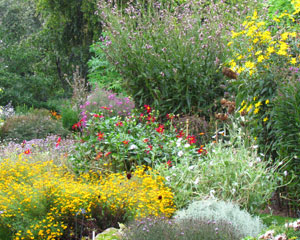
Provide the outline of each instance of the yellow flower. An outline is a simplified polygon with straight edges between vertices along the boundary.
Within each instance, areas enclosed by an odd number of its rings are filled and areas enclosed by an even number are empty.
[[[275,52],[275,51],[274,47],[269,46],[267,49],[267,51],[270,55],[271,54],[274,52]]]
[[[249,61],[248,60],[245,64],[245,67],[249,69],[251,69],[255,67],[255,64],[253,62]]]
[[[260,101],[256,103],[255,106],[257,108],[259,108],[262,104]]]
[[[260,40],[257,38],[255,38],[253,41],[254,45],[255,44]]]
[[[251,103],[247,109],[247,113],[248,112],[253,108],[253,105]]]
[[[254,113],[255,114],[257,114],[259,112],[259,108],[255,108]]]
[[[283,41],[287,40],[289,34],[290,33],[286,32],[282,34],[281,33],[281,38]]]
[[[231,46],[233,42],[231,40],[227,45],[227,46]]]
[[[262,120],[265,122],[269,120],[268,117],[266,117]]]
[[[264,56],[262,55],[260,55],[257,60],[257,62],[262,62],[264,60]]]
[[[244,99],[241,104],[241,106],[245,105],[246,103]]]
[[[265,102],[266,105],[269,104],[269,100],[268,98]]]
[[[256,52],[255,55],[258,55],[262,53],[262,51],[260,50]]]
[[[290,62],[291,64],[295,65],[297,62],[296,58],[292,58]]]

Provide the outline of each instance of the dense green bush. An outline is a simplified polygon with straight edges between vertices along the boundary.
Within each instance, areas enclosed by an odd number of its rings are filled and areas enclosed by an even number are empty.
[[[171,112],[182,112],[187,113],[199,111],[203,114],[208,114],[208,110],[212,108],[215,99],[224,95],[224,79],[222,74],[219,70],[220,64],[227,57],[227,50],[226,45],[230,30],[234,25],[239,23],[238,17],[248,11],[248,2],[244,0],[243,7],[230,6],[222,1],[208,4],[204,1],[194,2],[190,0],[168,12],[168,4],[172,5],[172,0],[167,4],[162,4],[158,1],[149,1],[146,6],[139,2],[135,4],[124,4],[123,11],[107,6],[103,1],[104,6],[100,6],[100,11],[105,22],[106,36],[102,38],[103,42],[102,46],[108,60],[115,65],[121,76],[125,78],[125,85],[138,105],[150,104],[164,114]]]
[[[219,201],[212,199],[209,200],[195,201],[188,206],[187,209],[179,210],[175,216],[176,220],[191,219],[198,219],[204,221],[208,221],[225,222],[231,224],[234,229],[241,234],[242,237],[250,236],[255,237],[263,230],[264,226],[261,220],[257,217],[252,217],[247,211],[239,209],[239,206],[230,202]]]
[[[234,228],[230,223],[223,221],[216,222],[199,219],[186,219],[179,221],[175,221],[162,218],[145,218],[132,223],[125,231],[124,234],[123,239],[130,240],[195,240],[214,240],[218,239],[223,240],[237,240],[241,239],[242,235],[239,230]]]
[[[29,140],[39,138],[44,138],[48,135],[55,134],[55,135],[66,136],[68,133],[68,131],[64,129],[61,122],[56,120],[52,119],[48,110],[36,110],[25,115],[16,115],[11,117],[7,119],[2,127],[1,138],[4,140],[12,140],[17,142],[21,142],[25,140]]]

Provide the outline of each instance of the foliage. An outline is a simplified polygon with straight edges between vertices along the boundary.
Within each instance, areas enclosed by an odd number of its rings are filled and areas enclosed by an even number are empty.
[[[297,144],[298,132],[288,128],[288,120],[292,121],[289,126],[297,124],[292,118],[297,116],[297,109],[288,111],[287,104],[290,101],[280,97],[284,91],[288,94],[289,90],[285,90],[285,85],[290,85],[297,81],[300,77],[299,72],[299,24],[291,25],[287,23],[296,21],[296,16],[284,13],[266,23],[264,15],[260,16],[255,11],[253,16],[249,16],[247,21],[243,23],[244,28],[238,32],[232,32],[232,37],[233,41],[229,43],[233,48],[235,52],[235,57],[229,63],[231,69],[239,74],[238,79],[233,81],[232,84],[236,89],[237,94],[236,101],[243,119],[243,124],[249,129],[252,136],[256,138],[260,150],[267,158],[271,156],[277,162],[294,157],[295,153],[291,151],[283,151],[284,147],[289,146],[292,150]],[[297,159],[288,162],[287,168],[291,170],[297,161]],[[290,194],[294,195],[296,202],[299,197],[297,191],[293,193],[291,188]],[[284,183],[288,183],[291,179],[289,176]],[[290,137],[283,140],[282,135]],[[280,108],[284,108],[284,115]],[[278,136],[281,141],[277,140]],[[292,140],[292,146],[290,146]]]
[[[79,121],[79,115],[80,115],[78,111],[74,110],[69,104],[61,109],[62,123],[64,128],[70,130],[72,130],[72,126]]]
[[[148,111],[148,115],[132,115],[127,117],[123,120],[119,117],[112,117],[108,118],[104,117],[102,113],[94,114],[92,118],[86,122],[86,128],[82,129],[82,134],[77,137],[77,142],[74,154],[69,158],[77,172],[87,169],[108,169],[115,172],[125,170],[129,171],[137,165],[149,165],[153,167],[157,164],[161,164],[169,168],[174,163],[185,162],[189,159],[198,158],[199,154],[199,150],[195,144],[196,140],[194,136],[185,136],[184,132],[177,130],[172,124],[172,120],[163,125],[156,121],[155,112],[151,110],[149,106],[146,106],[146,111]]]
[[[216,222],[197,219],[198,220],[187,219],[179,221],[175,221],[162,218],[148,218],[139,220],[132,223],[125,231],[123,239],[132,240],[138,239],[141,240],[208,240],[213,240],[217,239],[228,240],[237,240],[242,238],[239,231],[233,228],[231,224],[222,221]]]
[[[269,199],[276,188],[278,181],[280,182],[283,176],[276,174],[277,166],[270,166],[269,162],[262,161],[261,157],[257,152],[253,143],[249,148],[243,140],[244,134],[237,128],[230,132],[230,138],[224,142],[212,143],[206,146],[207,154],[201,158],[187,158],[175,164],[171,169],[162,164],[155,167],[166,180],[168,185],[174,191],[175,195],[174,201],[178,208],[185,207],[192,199],[204,199],[208,197],[215,197],[223,200],[232,201],[251,212],[257,212]]]
[[[274,108],[271,117],[273,120],[274,135],[275,135],[274,147],[279,155],[280,159],[287,159],[292,158],[283,170],[286,174],[285,181],[290,183],[283,189],[284,193],[284,196],[291,200],[290,204],[294,206],[295,209],[299,208],[300,191],[298,185],[299,187],[300,182],[299,178],[300,172],[299,162],[300,156],[299,146],[300,142],[299,132],[300,128],[299,122],[300,116],[299,110],[300,98],[300,85],[299,81],[293,83],[290,82],[281,88],[278,96],[274,102]],[[294,177],[293,174],[296,174],[297,177]]]
[[[271,17],[275,17],[283,13],[295,14],[299,13],[300,8],[300,4],[299,0],[269,0],[268,3],[268,10]]]
[[[0,19],[1,23],[0,30],[0,50],[1,54],[0,71],[0,85],[4,91],[0,96],[0,104],[5,105],[12,101],[13,106],[21,105],[25,104],[29,106],[46,107],[45,102],[48,98],[56,96],[61,89],[61,85],[57,81],[55,69],[48,63],[49,52],[43,51],[36,38],[42,26],[42,22],[36,14],[34,2],[30,0],[26,1],[14,0],[4,1],[6,0],[0,0]]]
[[[89,47],[93,41],[98,39],[102,30],[100,19],[95,13],[97,10],[97,0],[82,1],[72,0],[62,0],[58,1],[46,0],[34,0],[37,10],[44,22],[42,31],[40,35],[41,45],[51,51],[51,64],[57,67],[57,72],[62,83],[66,84],[63,77],[64,73],[71,75],[73,66],[79,66],[81,76],[85,79],[87,72],[87,62],[91,55],[89,52]]]
[[[181,210],[176,213],[175,218],[179,220],[186,219],[200,219],[204,221],[208,221],[225,222],[231,224],[235,230],[239,232],[242,237],[251,236],[255,237],[261,232],[264,227],[259,217],[252,217],[247,211],[239,209],[239,206],[230,202],[219,201],[211,199],[208,200],[194,201],[185,209]]]
[[[63,127],[61,122],[57,120],[52,119],[48,110],[35,110],[34,112],[23,115],[16,115],[6,120],[2,128],[1,137],[2,139],[15,141],[20,142],[33,139],[46,137],[52,134],[57,134],[65,137],[69,133]]]
[[[153,106],[163,114],[170,112],[200,112],[207,115],[212,106],[215,99],[223,95],[224,90],[221,86],[224,81],[223,75],[218,70],[220,61],[225,60],[227,52],[225,46],[229,28],[239,23],[238,17],[248,11],[248,2],[245,1],[243,6],[230,6],[222,2],[207,4],[207,1],[190,1],[172,9],[172,1],[162,4],[158,1],[149,1],[146,6],[139,2],[125,5],[119,11],[117,6],[110,7],[103,2],[99,12],[105,23],[105,35],[102,39],[102,48],[111,64],[115,65],[118,71],[125,79],[125,85],[138,106],[148,103]],[[173,11],[168,11],[169,6]]]
[[[126,97],[122,94],[117,94],[107,90],[99,88],[97,85],[96,88],[91,92],[87,98],[87,101],[83,103],[80,107],[81,111],[81,116],[85,121],[90,118],[92,113],[94,113],[104,110],[106,110],[101,113],[105,116],[129,116],[132,110],[134,109],[135,105],[134,101],[128,97]]]
[[[88,78],[89,83],[97,86],[101,89],[105,89],[117,93],[121,93],[125,94],[125,90],[123,87],[123,82],[122,78],[116,69],[114,65],[109,62],[106,58],[106,56],[102,48],[106,48],[101,42],[97,42],[91,46],[90,51],[95,54],[88,62],[89,71]]]
[[[92,172],[83,174],[76,178],[63,167],[58,167],[51,162],[33,162],[21,154],[19,159],[15,162],[9,159],[2,159],[0,165],[0,207],[1,211],[0,218],[0,228],[1,234],[6,236],[10,239],[32,238],[39,239],[55,238],[70,239],[78,238],[91,233],[93,228],[99,231],[115,225],[119,222],[136,217],[143,217],[147,214],[156,216],[163,215],[169,216],[175,211],[172,201],[172,193],[164,185],[161,177],[154,178],[141,168],[132,173],[132,177],[128,178],[126,173],[119,174],[101,175]],[[153,172],[149,168],[149,173]]]

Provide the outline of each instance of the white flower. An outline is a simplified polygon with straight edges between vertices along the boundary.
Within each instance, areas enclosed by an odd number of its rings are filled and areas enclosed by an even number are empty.
[[[137,145],[132,144],[129,148],[131,150],[139,148],[136,146]]]
[[[214,198],[215,190],[210,190],[210,197],[213,198]]]
[[[185,144],[184,147],[186,148],[190,147],[190,144]]]
[[[165,178],[168,183],[171,179],[171,177],[170,176],[166,176]]]
[[[288,174],[287,170],[286,172],[285,170],[283,174],[285,175],[283,176],[285,176],[289,175]]]
[[[192,165],[188,167],[189,170],[193,170],[195,167],[195,165]]]
[[[287,240],[287,238],[285,234],[280,235],[282,234],[278,235],[277,235],[274,240]]]
[[[182,146],[181,145],[181,142],[178,142],[177,140],[176,145],[178,147]]]
[[[177,155],[180,157],[184,154],[183,151],[179,151]]]
[[[251,162],[247,165],[249,165],[249,167],[253,167],[253,162]]]
[[[198,184],[200,180],[198,176],[194,182],[195,186],[196,185]]]

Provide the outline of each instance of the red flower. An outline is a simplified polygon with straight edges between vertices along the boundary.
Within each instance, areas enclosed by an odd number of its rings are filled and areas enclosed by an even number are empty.
[[[151,112],[151,107],[148,105],[144,105],[144,107],[148,114],[149,113]]]
[[[188,139],[189,144],[193,144],[196,143],[197,140],[196,140],[195,136],[191,135],[193,136],[187,136],[187,141]]]
[[[179,133],[176,137],[178,138],[182,138],[184,135],[183,130],[179,131]]]
[[[155,120],[155,117],[153,117],[149,114],[147,118],[147,119],[149,122],[147,123],[150,123],[150,121],[153,122],[155,122],[156,118]]]
[[[56,147],[58,147],[59,146],[61,141],[61,137],[59,137],[56,143]]]
[[[151,151],[153,148],[153,146],[152,145],[148,145],[148,147]]]
[[[23,153],[27,155],[32,153],[30,149],[28,149]]]
[[[173,161],[169,160],[168,159],[167,164],[169,167],[172,167],[172,162]]]
[[[122,141],[124,145],[126,145],[130,142],[126,140],[125,140],[123,141]]]
[[[99,118],[104,118],[104,116],[102,115],[97,114],[93,114],[94,117]]]
[[[83,119],[81,119],[81,120],[72,126],[72,128],[73,130],[78,128],[82,126]]]
[[[112,152],[107,152],[105,155],[105,157],[109,156]]]
[[[203,154],[207,154],[207,150],[203,149],[204,146],[202,144],[201,146],[198,150],[198,152],[200,155]]]
[[[123,123],[121,122],[117,122],[119,123],[116,123],[117,128],[119,126],[123,126]]]
[[[162,125],[160,124],[158,128],[155,128],[155,129],[157,132],[162,134],[164,131],[164,125]]]
[[[148,140],[147,138],[143,140],[144,143],[149,142],[149,138]]]
[[[101,141],[104,137],[104,133],[99,132],[97,135],[98,136],[98,140]]]
[[[174,118],[174,115],[172,114],[168,114],[167,113],[166,118],[170,120]]]
[[[101,108],[106,110],[110,110],[110,108],[103,106],[105,107],[101,107]]]

